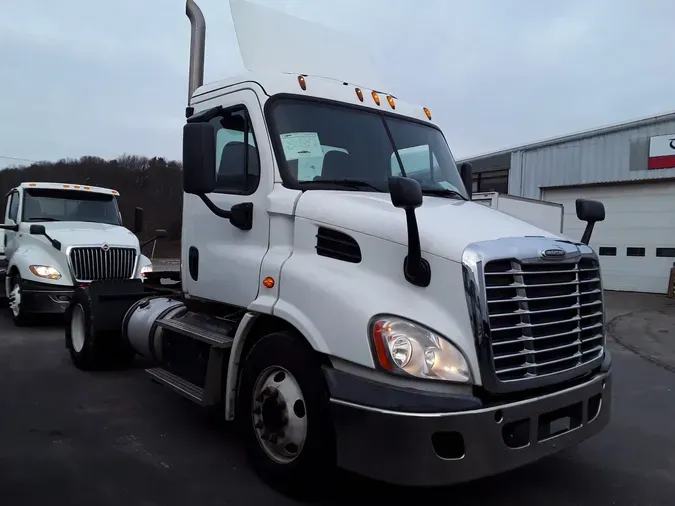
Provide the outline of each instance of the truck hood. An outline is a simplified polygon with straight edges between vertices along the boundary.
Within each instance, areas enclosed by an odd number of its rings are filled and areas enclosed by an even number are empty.
[[[86,222],[43,222],[47,234],[54,239],[58,240],[63,245],[64,249],[69,246],[100,246],[105,243],[111,246],[117,246],[138,248],[138,238],[129,230],[121,226],[98,223]]]
[[[466,246],[475,242],[510,237],[535,236],[567,240],[503,213],[477,203],[447,198],[425,196],[423,205],[416,210],[422,250],[427,253],[459,262]],[[303,193],[296,206],[296,216],[370,235],[401,244],[407,245],[407,230],[405,212],[393,206],[388,193],[371,193],[351,191],[328,191],[312,190]]]

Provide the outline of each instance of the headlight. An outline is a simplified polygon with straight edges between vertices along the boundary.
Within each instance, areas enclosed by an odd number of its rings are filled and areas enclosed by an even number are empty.
[[[38,265],[32,265],[28,268],[35,276],[48,279],[57,280],[62,277],[60,272],[55,268],[50,266]]]
[[[372,336],[378,361],[383,368],[393,372],[411,375],[419,378],[443,380],[462,383],[469,383],[472,379],[468,364],[463,354],[451,343],[439,335],[415,323],[394,316],[378,318],[372,325]]]
[[[146,274],[154,271],[152,265],[147,265],[142,267],[140,273],[141,277],[146,277]]]

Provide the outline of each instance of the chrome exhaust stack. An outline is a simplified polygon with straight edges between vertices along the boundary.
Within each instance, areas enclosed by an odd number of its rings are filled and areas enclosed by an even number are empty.
[[[194,0],[186,0],[186,14],[190,21],[191,26],[190,49],[189,76],[188,106],[195,90],[203,85],[204,77],[205,47],[206,24],[204,16],[200,8]]]

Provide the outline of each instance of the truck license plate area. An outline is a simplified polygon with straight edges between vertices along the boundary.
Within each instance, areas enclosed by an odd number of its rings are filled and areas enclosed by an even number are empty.
[[[540,442],[560,435],[577,428],[582,424],[583,403],[579,402],[572,405],[544,414],[539,417],[538,430],[538,441]]]

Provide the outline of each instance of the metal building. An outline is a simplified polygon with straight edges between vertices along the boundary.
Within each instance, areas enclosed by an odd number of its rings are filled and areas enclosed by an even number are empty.
[[[575,201],[578,197],[602,201],[606,209],[606,220],[596,225],[591,243],[600,256],[605,288],[611,290],[665,293],[671,268],[675,261],[675,112],[663,115],[564,136],[462,160],[471,162],[474,170],[474,191],[494,191],[559,203],[564,205],[564,235],[580,239],[585,224],[576,219]]]

